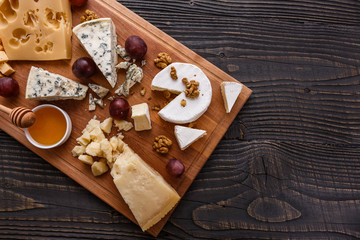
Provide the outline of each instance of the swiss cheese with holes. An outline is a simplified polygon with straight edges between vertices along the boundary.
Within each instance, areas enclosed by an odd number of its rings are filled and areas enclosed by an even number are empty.
[[[71,59],[71,35],[72,21],[71,8],[69,0],[0,0],[0,34],[6,54],[9,60],[46,60]]]

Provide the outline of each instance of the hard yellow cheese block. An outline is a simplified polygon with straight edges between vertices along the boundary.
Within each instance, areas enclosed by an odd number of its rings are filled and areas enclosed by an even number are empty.
[[[71,59],[71,35],[72,21],[71,8],[69,0],[43,0],[39,1],[29,0],[0,0],[0,34],[4,48],[9,60],[46,60]]]
[[[113,176],[115,185],[132,212],[142,230],[145,231],[158,222],[173,208],[180,199],[180,197],[176,191],[164,180],[160,174],[153,169],[138,156],[128,145],[124,144],[123,151],[117,158],[112,169],[111,174]]]

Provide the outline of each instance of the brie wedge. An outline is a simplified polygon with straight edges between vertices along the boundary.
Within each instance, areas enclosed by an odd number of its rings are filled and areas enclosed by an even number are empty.
[[[234,105],[238,97],[241,92],[243,86],[242,85],[242,84],[234,82],[222,82],[220,86],[221,86],[221,91],[224,102],[226,113],[230,113],[232,108]]]
[[[202,137],[206,135],[206,131],[204,130],[196,129],[182,126],[176,125],[174,130],[177,141],[181,150],[184,150],[188,147],[193,143]]]
[[[151,88],[153,90],[163,91],[167,90],[171,92],[179,95],[162,109],[158,114],[163,120],[174,123],[181,124],[193,122],[206,112],[211,102],[212,94],[212,89],[210,81],[202,71],[201,69],[194,65],[186,63],[172,63],[156,75],[152,81]],[[199,82],[199,86],[198,89],[200,93],[199,97],[195,98],[189,98],[185,96],[186,85],[181,80],[186,77],[189,81],[192,80]],[[170,75],[171,67],[175,67],[178,78],[177,80],[173,80]],[[182,107],[181,102],[184,98],[186,101],[186,106]]]
[[[111,173],[114,182],[124,200],[128,205],[135,218],[143,231],[145,231],[161,220],[176,204],[180,199],[180,197],[176,191],[164,180],[162,176],[144,161],[126,144],[120,140],[123,145],[123,151],[117,158],[113,166]]]
[[[94,61],[109,83],[114,89],[117,82],[117,72],[115,66],[117,62],[117,55],[116,51],[117,37],[115,30],[115,26],[110,18],[101,18],[82,23],[73,28],[74,33],[80,41],[83,46]]]

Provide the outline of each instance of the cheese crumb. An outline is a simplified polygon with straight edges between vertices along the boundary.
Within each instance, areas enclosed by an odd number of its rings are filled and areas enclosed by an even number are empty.
[[[133,124],[130,122],[123,120],[114,120],[114,123],[115,125],[118,129],[118,131],[125,130],[123,131],[128,131],[133,128]]]
[[[91,169],[94,176],[99,176],[107,172],[109,168],[108,167],[104,162],[98,161],[99,162],[95,162],[91,165]]]
[[[108,134],[110,134],[112,127],[113,120],[110,116],[109,118],[105,119],[100,125],[101,130]]]
[[[85,148],[86,150],[85,146],[75,146],[72,151],[72,153],[73,157],[77,157],[83,154],[84,152],[85,154]]]
[[[92,165],[94,162],[93,158],[91,156],[87,155],[80,155],[78,158],[80,161],[88,165]]]

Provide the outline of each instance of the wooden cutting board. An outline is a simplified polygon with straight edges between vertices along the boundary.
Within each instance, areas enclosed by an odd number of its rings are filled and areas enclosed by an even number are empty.
[[[133,94],[127,98],[131,105],[147,102],[150,107],[157,105],[163,106],[166,100],[161,92],[152,92],[150,88],[151,80],[160,70],[153,64],[153,60],[159,52],[168,52],[174,62],[184,62],[194,64],[201,68],[211,81],[213,92],[212,102],[208,110],[197,122],[196,128],[207,130],[207,135],[195,143],[185,151],[181,151],[176,142],[174,134],[174,124],[163,121],[158,115],[156,111],[151,111],[152,131],[137,132],[133,129],[124,133],[125,137],[124,141],[148,163],[162,175],[166,181],[170,183],[182,197],[185,193],[227,130],[230,125],[251,94],[251,90],[245,86],[242,91],[230,114],[226,114],[220,90],[220,82],[225,81],[236,81],[236,80],[186,47],[146,21],[114,0],[92,0],[83,8],[73,8],[73,26],[80,23],[80,17],[86,8],[92,10],[100,17],[110,17],[114,21],[118,37],[118,43],[124,46],[125,39],[131,35],[137,35],[144,39],[148,47],[148,51],[145,57],[147,64],[143,67],[144,73],[144,78],[141,84],[137,84],[132,88]],[[82,101],[69,100],[49,102],[60,107],[69,113],[73,123],[73,130],[70,138],[63,146],[50,150],[43,150],[35,148],[25,138],[23,130],[11,125],[6,114],[0,113],[1,128],[35,153],[60,170],[131,220],[136,223],[135,219],[128,207],[123,200],[115,186],[109,173],[99,177],[94,177],[89,167],[72,156],[71,151],[76,144],[76,138],[80,136],[82,130],[90,119],[96,115],[101,121],[109,116],[108,109],[109,101],[107,97],[115,94],[109,94],[105,99],[106,109],[97,108],[95,112],[88,112],[88,97]],[[17,72],[12,76],[20,83],[20,94],[17,98],[8,99],[0,98],[0,103],[8,107],[24,106],[30,108],[46,102],[42,102],[25,100],[25,88],[28,74],[31,66],[36,66],[52,72],[60,74],[71,79],[77,80],[72,73],[71,66],[76,59],[88,55],[74,35],[72,41],[73,58],[69,60],[41,62],[23,61],[15,61],[9,63]],[[168,136],[174,143],[169,153],[164,156],[152,151],[152,144],[155,137],[162,134]],[[174,156],[185,164],[186,172],[179,178],[171,177],[166,171],[165,166],[168,160]],[[104,77],[99,73],[89,80],[78,80],[85,85],[91,82],[110,88]],[[147,231],[155,237],[161,230],[170,216],[170,212],[166,217]],[[124,81],[125,71],[119,71],[118,85]],[[143,87],[147,90],[145,96],[140,96],[140,91]],[[127,120],[131,121],[130,115]]]

